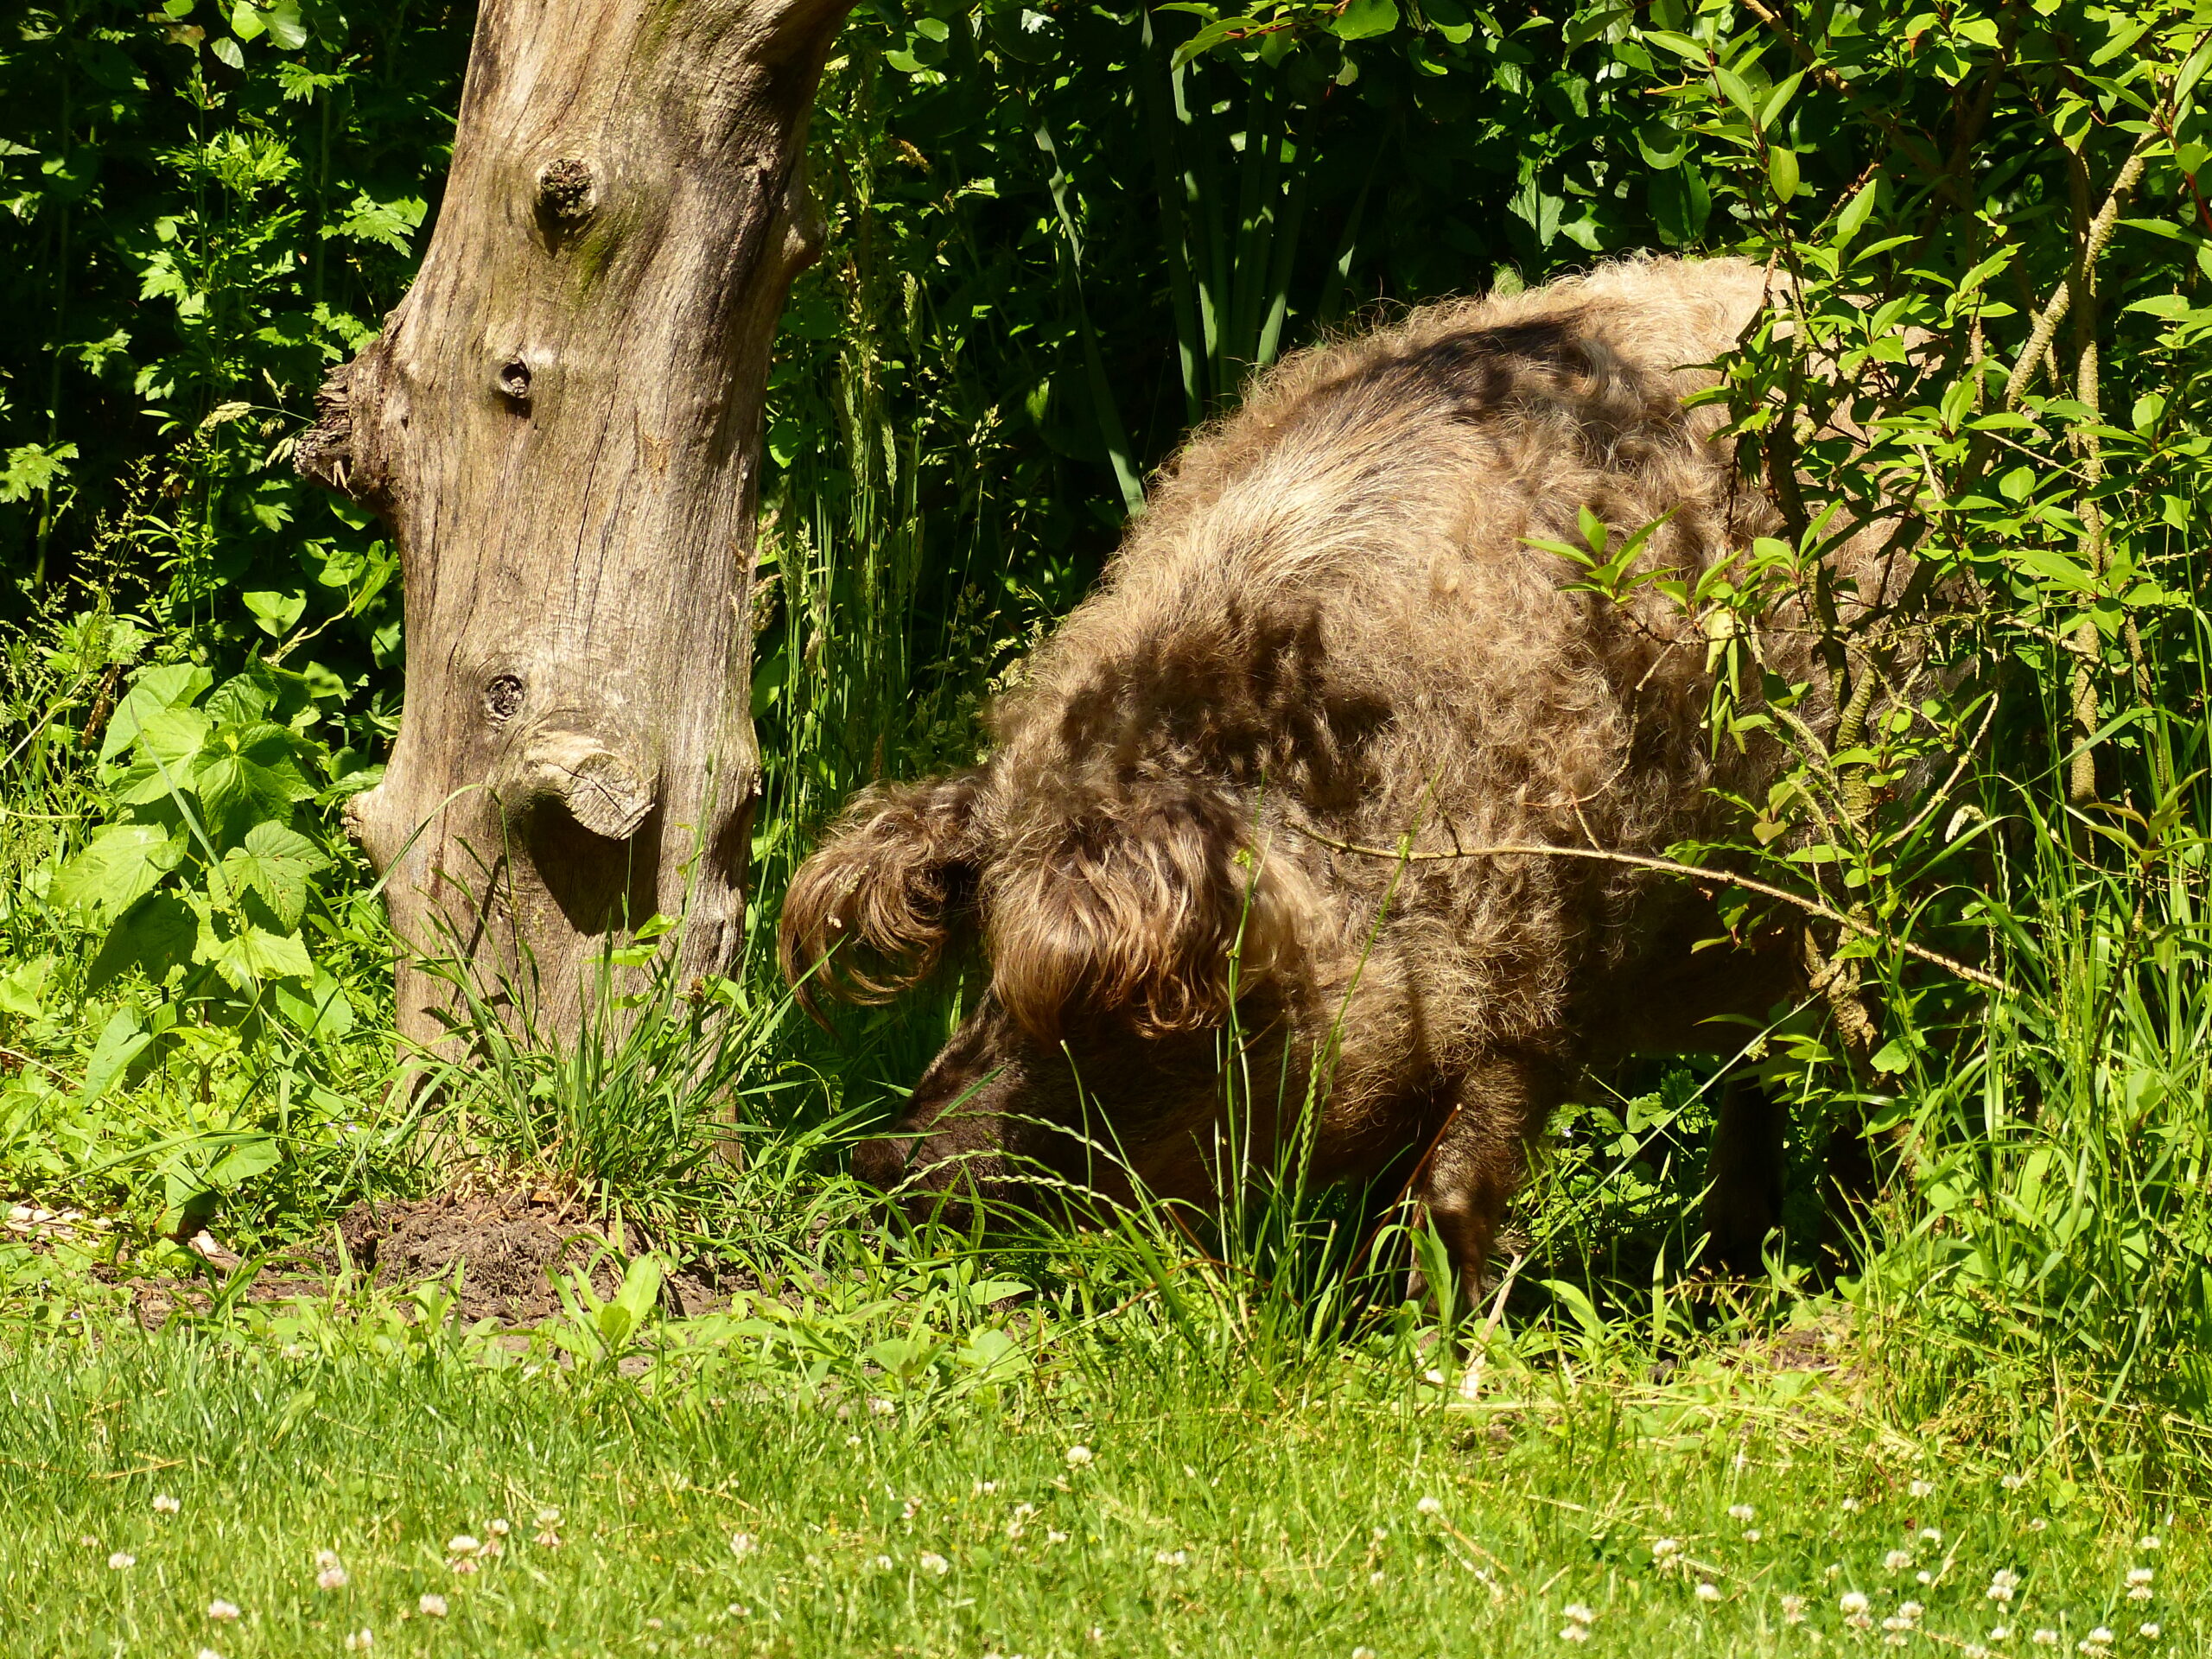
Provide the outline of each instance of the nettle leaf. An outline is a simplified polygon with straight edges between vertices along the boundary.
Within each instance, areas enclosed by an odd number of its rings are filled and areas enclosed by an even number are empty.
[[[195,702],[213,683],[213,674],[203,666],[193,664],[169,664],[143,669],[132,677],[130,688],[118,702],[111,718],[99,757],[103,763],[113,760],[136,741],[143,723],[162,711],[183,708]]]
[[[220,866],[223,880],[234,893],[257,893],[273,918],[288,929],[296,929],[303,912],[311,877],[327,867],[328,861],[309,839],[276,822],[257,823],[245,833],[243,845],[229,851]]]
[[[134,823],[106,826],[95,833],[87,845],[55,875],[49,894],[54,904],[85,915],[104,918],[118,916],[148,893],[181,861],[186,849],[182,836],[161,825]]]
[[[146,897],[114,923],[86,972],[86,989],[95,992],[129,969],[137,969],[156,984],[165,982],[175,970],[193,962],[200,924],[195,912],[185,900],[173,893],[156,893]]]

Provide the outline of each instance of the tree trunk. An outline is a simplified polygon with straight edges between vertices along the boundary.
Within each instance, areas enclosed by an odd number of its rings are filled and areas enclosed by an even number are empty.
[[[386,887],[400,951],[397,1011],[403,1039],[434,1040],[450,999],[424,959],[456,957],[544,1039],[574,1037],[608,937],[661,912],[684,922],[671,945],[682,978],[730,967],[742,946],[745,866],[759,767],[749,716],[750,583],[763,398],[771,338],[791,278],[819,250],[802,168],[806,117],[847,0],[482,0],[445,199],[422,271],[375,343],[328,378],[297,455],[302,473],[376,510],[393,530],[404,569],[408,680],[399,735],[384,782],[353,802],[348,821]]]

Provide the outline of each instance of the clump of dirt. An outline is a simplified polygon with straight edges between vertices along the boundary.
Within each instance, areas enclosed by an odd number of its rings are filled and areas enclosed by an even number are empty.
[[[450,1279],[457,1265],[462,1276],[459,1311],[468,1320],[487,1318],[517,1325],[534,1322],[560,1311],[555,1274],[588,1270],[593,1288],[602,1296],[612,1295],[620,1282],[620,1265],[605,1249],[613,1245],[616,1255],[639,1253],[652,1243],[633,1226],[616,1229],[569,1214],[562,1205],[539,1194],[448,1192],[421,1200],[383,1204],[364,1201],[341,1217],[338,1231],[353,1265],[385,1284],[405,1284],[434,1278]],[[671,1274],[662,1290],[666,1312],[687,1315],[709,1311],[721,1300],[713,1283],[693,1268]]]

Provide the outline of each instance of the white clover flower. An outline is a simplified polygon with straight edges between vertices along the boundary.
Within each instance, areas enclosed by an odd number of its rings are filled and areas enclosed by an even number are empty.
[[[1351,1651],[1351,1659],[1378,1659],[1375,1650],[1364,1646],[1357,1646]]]
[[[503,1518],[495,1518],[487,1524],[487,1531],[493,1538],[504,1538],[512,1531],[510,1523]]]
[[[204,1646],[198,1650],[195,1659],[224,1659],[217,1650]]]
[[[1763,1536],[1761,1529],[1755,1527],[1746,1529],[1743,1535],[1744,1541],[1755,1544],[1760,1541]]]
[[[950,1562],[941,1554],[932,1552],[925,1552],[918,1559],[918,1565],[922,1570],[933,1575],[942,1577],[950,1572]]]
[[[456,1556],[469,1556],[476,1554],[483,1548],[480,1541],[470,1535],[457,1535],[448,1540],[446,1548],[448,1554]]]
[[[2138,1548],[2147,1551],[2159,1549],[2162,1546],[2162,1541],[2157,1534],[2145,1535],[2138,1541]]]
[[[175,1515],[181,1512],[181,1501],[169,1494],[157,1494],[151,1499],[151,1506],[154,1511],[159,1514]]]
[[[2033,1632],[2031,1640],[2036,1645],[2054,1647],[2059,1645],[2060,1638],[2057,1631],[2046,1628],[2041,1628]]]
[[[1586,1625],[1594,1623],[1595,1613],[1587,1605],[1572,1602],[1562,1608],[1562,1617],[1572,1623]]]
[[[1988,1640],[1993,1643],[2001,1643],[2009,1640],[2012,1633],[2009,1626],[2000,1624],[1992,1628],[1988,1636]]]
[[[733,1535],[730,1542],[731,1550],[737,1558],[743,1559],[755,1552],[759,1547],[758,1542],[753,1535],[744,1532],[739,1532]]]
[[[1716,1602],[1721,1599],[1721,1592],[1717,1586],[1710,1580],[1699,1582],[1694,1592],[1697,1599],[1707,1602]]]
[[[1680,1541],[1672,1537],[1661,1537],[1651,1542],[1650,1550],[1655,1562],[1663,1564],[1680,1553],[1682,1547]]]
[[[2004,1491],[2018,1491],[2027,1484],[2027,1476],[2017,1473],[2007,1473],[2000,1478],[1999,1485]]]
[[[1071,1534],[1048,1528],[1046,1534],[1046,1541],[1049,1546],[1069,1542]]]
[[[971,1497],[980,1497],[995,1494],[1000,1484],[995,1481],[977,1479],[973,1482],[971,1487]],[[920,1500],[917,1497],[908,1500],[910,1504],[918,1504]]]
[[[1995,1573],[1985,1593],[1986,1599],[1995,1602],[2009,1604],[2012,1599],[2020,1582],[2018,1575],[2011,1568],[2001,1568]]]
[[[129,1553],[118,1550],[111,1554],[108,1559],[108,1565],[111,1570],[122,1571],[136,1565],[136,1556]]]
[[[534,1542],[542,1548],[556,1548],[562,1545],[562,1540],[557,1531],[549,1525],[541,1529],[534,1536]]]
[[[1940,1529],[1930,1527],[1923,1529],[1918,1535],[1919,1540],[1932,1544],[1940,1544],[1943,1535]]]
[[[2033,1532],[2041,1532],[2046,1529],[2048,1523],[2045,1518],[2038,1516],[2032,1519],[2028,1522],[2028,1529]]]
[[[2161,1632],[2161,1626],[2154,1622],[2147,1622],[2139,1625],[2138,1634],[2145,1638],[2156,1640]]]
[[[1916,1581],[1924,1587],[1932,1586],[1935,1581],[1934,1575],[1930,1571],[1923,1570],[1916,1573]]]
[[[318,1573],[316,1583],[319,1588],[327,1592],[333,1592],[345,1587],[348,1582],[348,1575],[341,1566],[333,1565],[323,1568]]]
[[[1560,1640],[1573,1643],[1584,1643],[1589,1639],[1590,1632],[1588,1627],[1576,1624],[1568,1624],[1561,1628],[1559,1633]]]
[[[535,1518],[537,1525],[542,1528],[556,1528],[562,1519],[562,1512],[559,1509],[551,1507],[540,1507],[537,1511]]]
[[[1893,1549],[1885,1554],[1884,1563],[1885,1569],[1894,1573],[1912,1566],[1913,1557],[1910,1552],[1903,1549]]]
[[[1187,1565],[1187,1553],[1183,1550],[1155,1550],[1154,1560],[1156,1565],[1180,1567]]]
[[[1802,1595],[1784,1594],[1780,1599],[1780,1605],[1786,1624],[1797,1624],[1804,1622],[1807,1610],[1807,1599]]]
[[[345,1646],[347,1651],[367,1651],[372,1649],[374,1640],[372,1630],[365,1627],[359,1630],[350,1633],[345,1637]]]
[[[1910,1496],[1915,1498],[1923,1498],[1931,1496],[1935,1490],[1933,1483],[1924,1479],[1915,1479],[1910,1483],[1908,1490]]]
[[[221,1599],[211,1599],[205,1615],[211,1621],[228,1623],[237,1621],[241,1616],[241,1609],[235,1604]]]
[[[1432,1496],[1424,1496],[1415,1506],[1420,1514],[1433,1516],[1441,1513],[1443,1506],[1440,1500]]]
[[[1861,1592],[1853,1591],[1846,1592],[1840,1599],[1839,1605],[1840,1611],[1847,1615],[1863,1614],[1866,1612],[1870,1605],[1868,1598]]]
[[[1093,1460],[1093,1452],[1086,1444],[1077,1444],[1069,1447],[1065,1453],[1065,1462],[1071,1468],[1079,1468],[1091,1464]]]
[[[1824,1569],[1823,1577],[1829,1580],[1833,1581],[1840,1578],[1843,1571],[1842,1563],[1833,1563]]]
[[[1980,1644],[1969,1643],[1963,1645],[1961,1651],[1964,1659],[1991,1659],[1991,1650]]]
[[[442,1618],[447,1617],[448,1606],[445,1598],[435,1593],[425,1593],[419,1598],[417,1605],[419,1612],[425,1617]]]
[[[870,1564],[876,1571],[889,1571],[895,1566],[893,1559],[889,1555],[880,1554],[873,1558]]]
[[[887,1417],[894,1414],[896,1408],[889,1399],[880,1396],[868,1399],[868,1408],[872,1414],[880,1417]]]
[[[2148,1585],[2154,1580],[2154,1569],[2144,1567],[2138,1567],[2130,1568],[2126,1576],[2126,1582],[2131,1586]]]
[[[1755,1518],[1755,1510],[1752,1505],[1746,1503],[1738,1503],[1729,1508],[1728,1514],[1731,1519],[1740,1523],[1748,1523]]]
[[[1444,1386],[1447,1380],[1446,1375],[1442,1370],[1432,1368],[1423,1372],[1423,1380],[1431,1385],[1440,1387]]]
[[[1841,1500],[1840,1507],[1843,1511],[1849,1513],[1858,1513],[1862,1506],[1859,1499],[1853,1497],[1847,1497]]]

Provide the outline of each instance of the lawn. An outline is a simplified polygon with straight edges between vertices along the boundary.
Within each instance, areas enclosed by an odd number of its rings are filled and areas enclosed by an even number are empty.
[[[1361,1654],[1775,1654],[1889,1647],[2017,1653],[2204,1652],[2204,1537],[2197,1516],[2141,1513],[2113,1490],[1982,1457],[1956,1438],[1903,1436],[1860,1405],[1850,1369],[1789,1370],[1738,1350],[1678,1366],[1663,1385],[1505,1365],[1469,1401],[1419,1377],[1356,1376],[1342,1355],[1296,1378],[1224,1370],[1141,1329],[1042,1339],[1018,1381],[880,1397],[765,1364],[726,1321],[670,1321],[626,1363],[555,1360],[555,1350],[420,1317],[420,1305],[299,1306],[173,1324],[155,1334],[87,1304],[12,1328],[0,1361],[0,1650],[10,1655],[602,1654],[712,1652],[807,1655]]]

